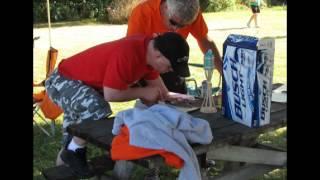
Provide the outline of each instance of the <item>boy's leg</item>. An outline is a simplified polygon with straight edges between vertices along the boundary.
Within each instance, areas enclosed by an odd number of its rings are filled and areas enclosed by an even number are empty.
[[[64,119],[63,126],[64,132],[66,132],[66,128],[70,125],[76,123],[78,124],[90,120],[98,120],[107,117],[112,113],[108,102],[105,101],[102,95],[92,88],[80,83],[75,83],[61,94],[65,97],[71,97],[61,102],[65,109],[72,113],[69,114],[71,118]],[[83,177],[88,177],[91,175],[86,159],[86,141],[78,137],[74,137],[70,140],[67,140],[65,148],[61,154],[61,158],[64,162],[72,167],[78,175],[80,175]],[[66,137],[70,137],[69,135]]]
[[[63,124],[62,133],[63,134],[62,141],[62,147],[57,156],[56,163],[57,166],[65,164],[65,162],[61,159],[61,155],[62,151],[66,148],[64,147],[69,144],[70,140],[72,137],[67,134],[66,128],[67,126],[72,124],[76,122],[77,121],[73,121],[72,118],[75,115],[71,115],[71,113],[68,109],[64,110]]]
[[[76,174],[84,178],[92,175],[87,164],[86,157],[86,149],[84,145],[86,141],[83,141],[79,138],[73,138],[67,134],[66,129],[69,125],[82,122],[83,120],[88,119],[96,120],[100,118],[109,116],[111,112],[109,104],[105,102],[103,96],[99,94],[93,89],[85,85],[80,81],[76,81],[67,79],[59,75],[60,74],[55,70],[46,82],[46,89],[50,98],[64,110],[63,133],[64,133],[63,138],[64,149],[58,154],[60,155],[57,159],[57,164],[66,163],[74,170]]]
[[[64,165],[66,164],[62,161],[61,157],[60,157],[62,152],[64,148],[62,147],[58,153],[56,160],[56,166]]]

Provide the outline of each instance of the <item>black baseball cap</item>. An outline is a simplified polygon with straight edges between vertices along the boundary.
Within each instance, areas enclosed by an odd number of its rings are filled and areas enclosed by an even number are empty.
[[[186,77],[190,76],[190,73],[188,65],[189,55],[189,46],[187,42],[182,36],[177,33],[173,32],[167,32],[157,36],[154,40],[154,47],[160,51],[162,55],[164,55],[170,61],[172,68],[176,74],[182,77]]]

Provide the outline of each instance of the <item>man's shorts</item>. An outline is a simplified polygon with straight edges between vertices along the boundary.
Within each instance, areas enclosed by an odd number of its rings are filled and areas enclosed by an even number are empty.
[[[260,9],[259,6],[251,6],[251,9],[253,13],[260,13]]]
[[[110,116],[112,113],[109,103],[105,101],[103,95],[94,89],[84,84],[78,80],[71,80],[64,77],[59,74],[56,69],[45,82],[45,87],[49,97],[55,103],[63,109],[64,113],[63,128],[64,136],[63,143],[65,143],[68,137],[68,133],[66,132],[66,128],[70,125],[76,123],[80,123],[84,121],[93,120],[98,120]]]

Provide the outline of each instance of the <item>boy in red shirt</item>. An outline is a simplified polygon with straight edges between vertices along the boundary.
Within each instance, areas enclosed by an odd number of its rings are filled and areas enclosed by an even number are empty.
[[[222,63],[220,54],[213,40],[208,37],[208,28],[201,13],[199,5],[199,0],[145,0],[139,4],[133,9],[128,22],[127,36],[138,34],[152,35],[154,33],[160,33],[172,31],[176,32],[183,36],[186,39],[190,33],[197,41],[199,46],[204,54],[210,48],[214,54],[215,59],[214,60],[215,66],[221,75],[222,71]],[[166,73],[161,76],[165,84],[169,90],[186,94],[184,80],[181,81],[171,73]]]
[[[112,113],[108,102],[120,102],[132,100],[140,98],[141,100],[150,105],[156,103],[160,100],[176,100],[176,96],[173,96],[168,90],[159,76],[159,73],[164,73],[172,71],[183,77],[189,76],[188,61],[189,51],[189,47],[186,41],[177,33],[170,32],[153,37],[145,35],[140,35],[128,37],[95,46],[66,59],[61,62],[58,67],[50,76],[45,84],[48,95],[54,102],[64,110],[63,133],[64,131],[64,148],[58,153],[57,164],[66,163],[74,170],[77,175],[83,178],[90,177],[92,174],[88,167],[86,160],[86,141],[77,137],[72,137],[66,133],[66,129],[70,124],[79,123],[89,120],[96,120],[107,117]],[[130,87],[140,79],[145,79],[148,84],[146,87]]]

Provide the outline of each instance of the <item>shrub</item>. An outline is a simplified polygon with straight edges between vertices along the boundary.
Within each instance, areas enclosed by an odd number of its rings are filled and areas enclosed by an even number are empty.
[[[128,22],[128,18],[130,15],[132,10],[136,5],[142,1],[143,0],[114,0],[116,1],[112,1],[108,7],[106,8],[107,12],[108,20],[109,23],[119,24],[123,24]]]
[[[119,24],[127,23],[129,17],[132,10],[137,4],[144,0],[67,0],[50,0],[50,7],[51,21],[54,22],[69,21],[85,19],[93,19],[104,22]],[[199,0],[201,9],[204,12],[216,12],[225,10],[229,9],[233,9],[236,7],[242,9],[249,6],[250,0]],[[33,0],[33,23],[43,23],[47,22],[47,10],[46,1],[42,0]],[[262,0],[265,2],[261,4],[270,6],[275,5],[282,5],[287,0]]]
[[[36,1],[33,1],[33,22],[45,22],[47,21],[47,17],[46,4],[44,3],[40,3]]]
[[[79,20],[84,19],[91,18],[95,18],[99,20],[106,19],[106,5],[110,3],[111,0],[67,0],[69,1],[61,0],[50,1],[50,14],[52,22],[67,21]],[[40,0],[33,0],[33,19],[34,23],[40,23],[47,22],[47,8],[46,1]]]
[[[216,12],[225,10],[234,8],[235,6],[235,0],[209,0],[209,4],[207,8],[206,7],[205,12]]]
[[[284,5],[282,4],[287,3],[287,0],[267,0],[265,1],[269,1],[269,2],[271,6],[275,6]]]
[[[261,0],[261,5],[263,6],[267,6],[271,7],[272,6],[277,6],[282,5],[288,0]],[[249,7],[250,5],[250,0],[236,0],[236,4],[238,4],[245,5]]]
[[[199,0],[201,12],[202,10],[204,12],[208,6],[209,4],[209,0]]]

